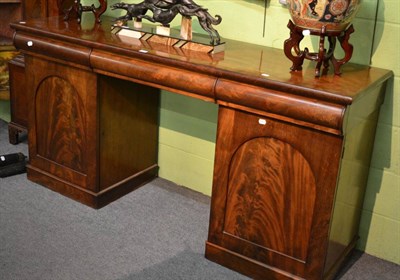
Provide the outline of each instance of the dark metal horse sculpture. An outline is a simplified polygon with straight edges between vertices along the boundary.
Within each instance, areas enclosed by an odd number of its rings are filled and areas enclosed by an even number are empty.
[[[201,7],[192,0],[145,0],[144,2],[151,4],[159,8],[168,9],[172,7],[173,5],[177,5],[177,4],[185,6],[189,8],[194,8]]]
[[[152,17],[146,15],[142,15],[137,18],[144,18],[152,22],[156,22],[160,23],[164,26],[169,27],[169,23],[175,18],[178,13],[180,13],[183,8],[183,6],[179,4],[177,4],[168,9],[161,9],[157,8],[154,6],[149,6],[153,13]],[[191,10],[190,11],[191,13],[195,13],[195,12],[202,8],[198,7]]]
[[[193,16],[197,17],[200,25],[210,36],[212,45],[220,43],[220,37],[218,32],[214,29],[212,25],[218,25],[222,19],[219,15],[212,17],[208,12],[208,10],[195,3],[193,0],[146,0],[137,4],[127,4],[123,2],[111,5],[111,9],[123,9],[127,11],[127,14],[116,19],[125,21],[135,19],[139,21],[144,18],[152,22],[156,22],[160,23],[164,26],[169,26],[170,22],[175,18],[178,13],[185,17],[191,18]],[[153,12],[152,18],[146,14],[149,9]]]
[[[185,6],[183,6],[180,10],[180,14],[183,16],[189,17],[196,16],[198,19],[200,25],[209,35],[211,39],[211,44],[214,45],[214,43],[219,44],[220,44],[220,36],[217,30],[213,28],[213,25],[217,25],[221,23],[222,19],[221,16],[217,15],[213,17],[208,13],[207,9],[202,8],[198,10],[194,11],[189,9]]]

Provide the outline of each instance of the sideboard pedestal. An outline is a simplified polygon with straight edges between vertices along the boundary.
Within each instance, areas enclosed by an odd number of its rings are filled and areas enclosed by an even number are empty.
[[[158,119],[159,93],[157,89],[97,74],[84,67],[74,67],[63,61],[55,62],[26,55],[26,71],[31,74],[27,76],[27,84],[32,90],[27,101],[30,105],[29,120],[29,163],[27,167],[28,178],[47,187],[94,208],[100,208],[156,177],[158,173],[157,155],[158,137]]]

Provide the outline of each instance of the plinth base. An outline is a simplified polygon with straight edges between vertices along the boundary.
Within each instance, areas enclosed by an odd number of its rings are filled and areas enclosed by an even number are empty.
[[[124,41],[130,41],[131,44],[135,44],[135,39],[137,44],[144,44],[144,45],[153,43],[165,45],[170,46],[177,50],[177,53],[191,51],[203,53],[208,54],[215,54],[223,52],[225,49],[225,43],[221,43],[213,45],[205,42],[204,38],[198,38],[198,36],[194,36],[191,40],[181,38],[179,34],[174,34],[175,30],[171,29],[171,33],[167,35],[162,32],[158,32],[150,27],[146,28],[144,27],[140,29],[133,28],[126,26],[122,26],[118,24],[112,25],[112,33],[116,35]]]
[[[99,192],[90,191],[56,176],[29,164],[27,166],[27,175],[28,179],[45,187],[95,209],[99,209],[105,206],[132,191],[144,185],[157,177],[158,169],[158,165],[156,164],[116,183],[104,190]]]

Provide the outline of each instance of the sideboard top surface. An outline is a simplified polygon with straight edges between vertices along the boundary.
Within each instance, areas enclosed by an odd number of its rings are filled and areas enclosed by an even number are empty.
[[[33,19],[11,25],[17,32],[71,43],[92,49],[130,57],[135,59],[154,62],[161,65],[184,69],[232,81],[265,88],[273,90],[277,90],[344,105],[349,104],[361,96],[364,91],[375,84],[379,84],[392,76],[392,71],[351,63],[345,64],[342,68],[342,76],[337,76],[331,72],[319,78],[314,78],[314,70],[316,62],[305,61],[302,71],[290,72],[291,62],[284,54],[283,50],[231,40],[225,40],[225,51],[213,55],[197,52],[191,52],[183,55],[175,52],[174,48],[159,44],[145,44],[137,39],[126,41],[111,32],[112,19],[104,16],[101,24],[95,24],[91,18],[83,18],[82,23],[78,24],[75,20],[65,21],[60,17],[50,17],[48,18]]]

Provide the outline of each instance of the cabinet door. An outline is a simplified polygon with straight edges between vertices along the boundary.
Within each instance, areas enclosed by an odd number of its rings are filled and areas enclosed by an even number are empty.
[[[273,268],[296,276],[319,275],[322,270],[328,238],[329,223],[337,177],[342,144],[341,137],[336,136],[276,120],[220,106],[211,212],[209,242],[230,251]]]
[[[97,157],[96,153],[97,141],[96,133],[97,129],[96,117],[97,111],[97,84],[96,75],[88,71],[33,57],[26,56],[27,79],[31,94],[28,99],[30,104],[29,131],[30,167],[51,174],[60,180],[64,180],[82,188],[96,190]]]

